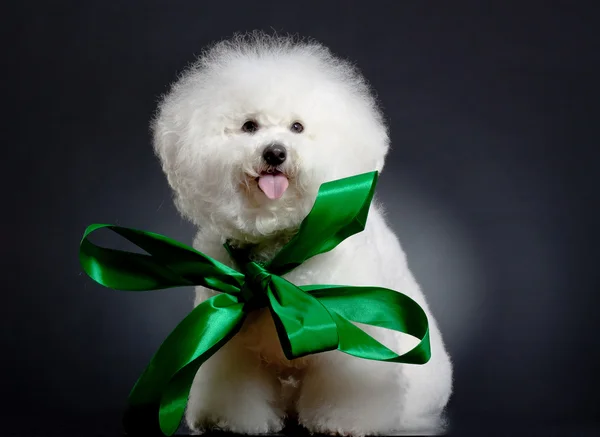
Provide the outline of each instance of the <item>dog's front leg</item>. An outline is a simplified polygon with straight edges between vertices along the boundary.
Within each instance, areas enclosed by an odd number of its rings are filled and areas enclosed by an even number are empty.
[[[283,427],[284,412],[280,405],[280,381],[262,366],[258,355],[250,351],[234,338],[207,361],[200,369],[194,380],[191,390],[186,413],[186,422],[193,433],[199,434],[212,429],[219,429],[241,434],[260,434],[280,431]]]
[[[400,428],[401,423],[400,416],[403,392],[403,380],[400,367],[396,364],[360,359],[335,350],[316,356],[307,369],[303,379],[299,398],[296,406],[299,422],[311,432],[334,435],[357,436],[387,434]]]

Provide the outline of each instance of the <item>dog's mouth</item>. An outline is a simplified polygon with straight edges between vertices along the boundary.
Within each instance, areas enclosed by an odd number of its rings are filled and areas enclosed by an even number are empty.
[[[274,200],[281,198],[289,186],[289,180],[287,176],[279,170],[273,169],[274,170],[263,171],[256,179],[259,188],[269,200]]]

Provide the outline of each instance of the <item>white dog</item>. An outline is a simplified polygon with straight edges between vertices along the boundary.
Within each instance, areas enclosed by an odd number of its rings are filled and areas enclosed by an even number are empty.
[[[255,260],[268,260],[288,241],[311,208],[321,183],[376,170],[381,171],[389,144],[387,129],[371,91],[359,71],[318,43],[256,33],[218,43],[208,50],[177,81],[161,103],[153,124],[155,147],[176,198],[178,210],[200,228],[193,247],[224,263],[234,266],[222,244],[227,240],[238,246],[250,247]],[[191,391],[185,420],[194,433],[216,428],[247,434],[278,432],[284,425],[284,417],[292,415],[311,432],[359,436],[373,434],[438,433],[443,430],[443,412],[452,390],[452,367],[436,322],[412,273],[397,238],[385,222],[380,207],[373,204],[364,231],[345,240],[334,251],[314,257],[284,277],[296,285],[317,284],[370,285],[391,288],[412,297],[426,312],[430,325],[432,359],[425,365],[394,364],[360,359],[335,350],[290,361],[284,357],[269,310],[253,312],[240,333],[200,368]],[[417,343],[414,338],[383,329],[360,326],[396,353],[405,353]],[[214,294],[213,290],[198,287],[196,305]]]

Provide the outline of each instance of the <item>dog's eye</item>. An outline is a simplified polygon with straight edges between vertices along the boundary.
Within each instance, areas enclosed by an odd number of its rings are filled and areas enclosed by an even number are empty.
[[[258,124],[255,121],[251,120],[249,120],[245,122],[242,127],[242,130],[247,133],[253,133],[257,131],[259,127],[258,128]]]
[[[303,125],[302,124],[298,122],[294,122],[291,126],[290,129],[292,132],[297,133],[301,133],[304,129]]]

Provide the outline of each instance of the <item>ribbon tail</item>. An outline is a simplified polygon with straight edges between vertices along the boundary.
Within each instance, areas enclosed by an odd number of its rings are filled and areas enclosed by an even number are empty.
[[[366,359],[411,364],[424,364],[429,361],[431,354],[428,319],[424,311],[414,300],[403,294],[389,289],[377,287],[357,287],[322,285],[301,286],[300,288],[318,299],[330,313],[337,324],[339,337],[339,350],[351,355]],[[400,355],[385,346],[353,324],[350,321],[388,329],[407,334],[417,338],[420,342],[409,351]]]
[[[147,432],[147,425],[141,421],[148,419],[141,412],[153,412],[154,418],[158,417],[158,424],[163,434],[169,436],[176,432],[183,416],[192,382],[200,366],[239,331],[245,317],[243,306],[235,297],[227,294],[219,294],[198,305],[175,329],[163,343],[131,391],[129,398],[129,408],[124,420],[124,425],[128,433]]]
[[[267,292],[270,303],[270,308],[285,356],[290,360],[311,354],[338,349],[339,340],[336,323],[327,309],[315,298],[281,277],[273,275]]]

